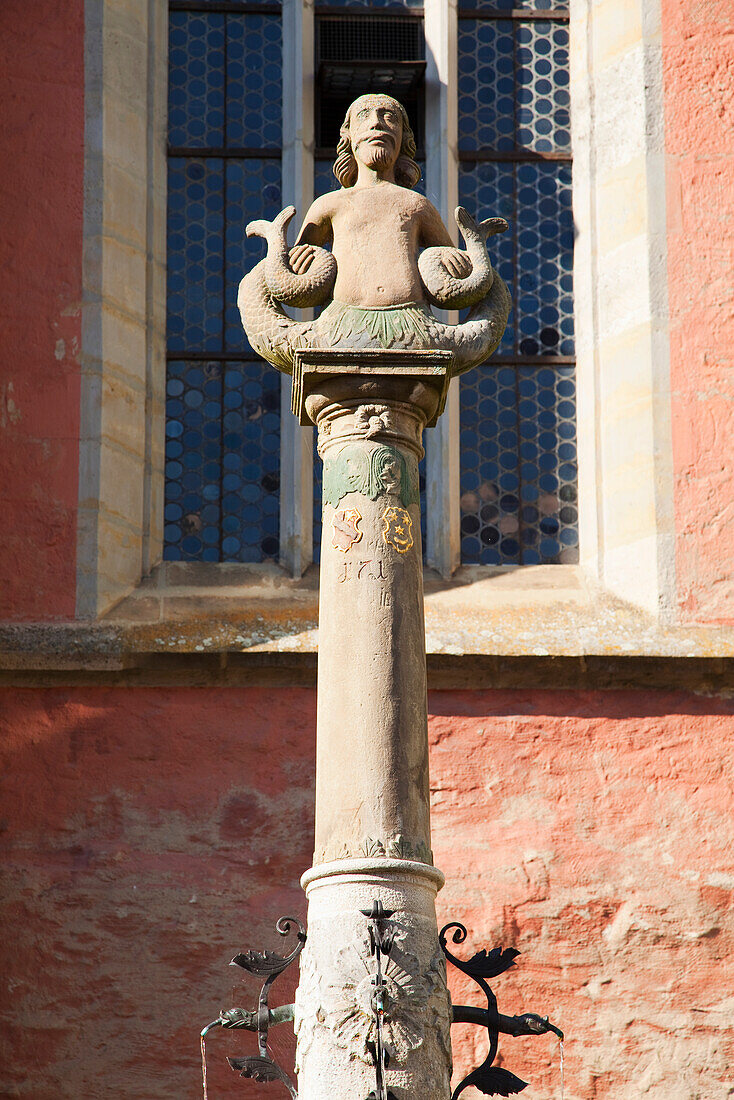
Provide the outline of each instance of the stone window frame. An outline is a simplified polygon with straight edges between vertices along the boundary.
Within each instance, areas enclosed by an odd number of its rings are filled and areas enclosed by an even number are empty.
[[[653,614],[668,618],[674,608],[673,491],[668,351],[664,144],[660,0],[570,0],[572,135],[574,162],[573,207],[577,235],[574,266],[577,342],[580,568],[608,590]],[[164,462],[167,5],[161,0],[86,0],[85,233],[77,609],[79,618],[98,618],[131,592],[161,558]],[[456,79],[458,14],[455,0],[425,0],[427,186],[448,225],[458,198]],[[305,211],[313,188],[313,7],[298,0],[283,0],[283,66],[283,201]],[[460,563],[459,498],[459,392],[454,382],[440,425],[427,434],[427,564],[448,579]],[[280,564],[295,578],[302,575],[312,558],[313,430],[299,427],[290,415],[290,378],[282,377]],[[466,567],[483,578],[493,569]]]
[[[580,565],[605,589],[667,622],[676,614],[673,479],[667,267],[666,180],[662,63],[661,0],[571,0],[570,37],[574,218],[577,235],[574,259],[579,479]]]
[[[85,0],[85,123],[84,218],[79,489],[77,551],[77,618],[97,618],[131,591],[162,557],[165,416],[166,144],[168,17],[165,0]]]

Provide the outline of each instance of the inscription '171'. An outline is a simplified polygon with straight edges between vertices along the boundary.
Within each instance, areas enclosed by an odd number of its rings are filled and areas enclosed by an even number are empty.
[[[387,580],[383,571],[383,559],[367,559],[365,560],[346,560],[340,564],[338,580],[342,583],[352,580]]]

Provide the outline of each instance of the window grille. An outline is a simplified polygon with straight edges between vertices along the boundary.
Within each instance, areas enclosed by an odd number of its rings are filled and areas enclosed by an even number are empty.
[[[360,95],[370,92],[383,92],[400,100],[407,110],[418,146],[422,148],[424,123],[423,88],[426,63],[422,19],[416,16],[328,13],[322,12],[316,19],[316,83],[315,114],[317,157],[336,148],[340,127],[350,103]]]
[[[281,22],[279,5],[223,0],[170,0],[168,379],[165,557],[171,560],[252,561],[278,557],[279,376],[254,356],[242,332],[235,302],[237,281],[265,251],[262,241],[244,238],[244,226],[252,217],[271,217],[281,208]],[[572,561],[577,555],[575,393],[571,271],[570,150],[568,107],[567,9],[557,0],[497,0],[491,5],[480,1],[459,11],[459,103],[460,201],[478,215],[504,213],[513,230],[491,242],[500,272],[512,289],[515,308],[503,343],[489,366],[461,380],[461,488],[463,561],[495,564]],[[341,51],[359,55],[351,60],[400,66],[423,60],[421,9],[408,5],[334,2],[316,9],[319,66],[323,65],[317,111],[316,195],[337,185],[330,172],[340,123],[356,89],[341,97],[338,81]],[[403,94],[420,144],[423,136],[422,78],[412,101]]]

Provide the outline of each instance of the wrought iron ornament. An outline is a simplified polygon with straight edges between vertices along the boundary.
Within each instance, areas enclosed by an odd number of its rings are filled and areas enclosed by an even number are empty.
[[[382,969],[382,957],[389,957],[394,945],[395,931],[385,927],[385,922],[392,916],[394,911],[384,909],[381,900],[374,900],[370,909],[360,911],[368,918],[371,954],[376,959],[376,972],[372,980],[374,988],[372,1003],[376,1024],[376,1040],[367,1044],[373,1058],[376,1074],[376,1086],[374,1091],[369,1094],[366,1100],[397,1100],[393,1092],[387,1089],[386,1076],[390,1056],[384,1041],[384,1023],[386,986]]]
[[[258,1000],[258,1006],[254,1013],[238,1008],[221,1011],[220,1016],[201,1031],[202,1041],[210,1029],[219,1026],[230,1029],[257,1030],[259,1055],[227,1058],[229,1065],[244,1078],[251,1078],[259,1082],[281,1081],[288,1089],[293,1100],[297,1100],[296,1086],[288,1075],[272,1058],[267,1047],[268,1030],[272,1023],[277,1022],[277,1010],[271,1011],[268,1005],[269,992],[274,980],[292,964],[300,953],[306,941],[306,928],[299,919],[291,916],[284,916],[277,921],[276,929],[281,936],[287,936],[293,926],[297,927],[297,943],[289,955],[283,956],[267,950],[260,952],[250,950],[236,955],[230,963],[264,979]],[[292,1018],[292,1006],[287,1006],[291,1011],[289,1018]]]
[[[501,1016],[497,1009],[497,999],[488,983],[488,979],[498,976],[513,966],[519,951],[513,948],[495,948],[490,951],[481,950],[465,961],[459,959],[448,949],[446,941],[449,930],[454,929],[452,937],[453,943],[463,943],[467,936],[467,929],[459,922],[450,922],[441,929],[439,940],[444,954],[454,966],[477,982],[487,998],[487,1010],[468,1006],[453,1006],[453,1021],[479,1024],[486,1027],[489,1039],[489,1051],[483,1063],[464,1078],[453,1091],[451,1100],[456,1100],[463,1090],[472,1085],[489,1096],[511,1096],[523,1091],[528,1084],[509,1070],[493,1065],[497,1052],[499,1032],[517,1036],[553,1032],[562,1040],[563,1033],[546,1018],[533,1013],[512,1017]]]

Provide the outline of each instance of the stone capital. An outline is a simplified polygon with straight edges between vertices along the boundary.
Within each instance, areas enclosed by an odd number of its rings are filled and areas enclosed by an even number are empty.
[[[334,405],[359,407],[374,404],[401,404],[412,407],[414,415],[423,420],[421,427],[435,425],[444,408],[451,376],[452,354],[444,351],[351,350],[303,349],[295,353],[292,388],[292,410],[302,425],[318,424],[328,407]]]

